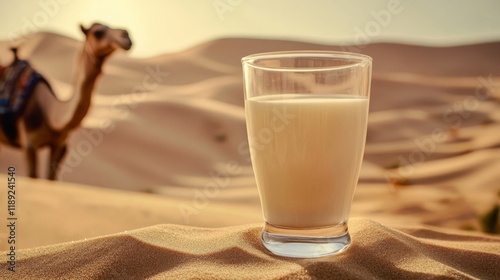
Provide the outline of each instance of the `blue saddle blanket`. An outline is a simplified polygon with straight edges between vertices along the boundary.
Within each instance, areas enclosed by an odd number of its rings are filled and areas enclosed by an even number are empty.
[[[3,74],[0,78],[0,114],[13,114],[22,113],[27,103],[33,92],[34,88],[39,81],[43,80],[42,76],[30,66],[28,62],[24,60],[17,60],[3,70]]]
[[[18,139],[18,122],[24,114],[27,105],[33,93],[34,89],[38,82],[43,82],[49,85],[46,81],[38,72],[33,69],[27,61],[23,60],[15,60],[12,64],[5,68],[0,68],[0,119],[1,128],[12,146],[20,147]]]

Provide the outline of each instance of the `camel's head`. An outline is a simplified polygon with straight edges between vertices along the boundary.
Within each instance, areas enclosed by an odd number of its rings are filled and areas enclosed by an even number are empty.
[[[97,57],[103,58],[109,55],[114,51],[119,48],[126,50],[128,50],[131,48],[132,44],[131,40],[127,31],[123,29],[112,29],[105,25],[98,23],[94,23],[90,28],[86,28],[80,25],[82,31],[86,37],[86,43],[91,47],[94,54]]]

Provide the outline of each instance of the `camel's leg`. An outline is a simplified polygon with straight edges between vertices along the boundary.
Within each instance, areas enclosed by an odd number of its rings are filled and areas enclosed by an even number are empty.
[[[32,147],[28,147],[27,150],[27,159],[29,171],[29,177],[33,178],[37,178],[37,151],[36,149]]]
[[[51,152],[49,166],[49,174],[48,176],[49,180],[56,180],[56,177],[59,166],[66,153],[67,149],[66,143],[62,145],[55,145],[51,146]]]

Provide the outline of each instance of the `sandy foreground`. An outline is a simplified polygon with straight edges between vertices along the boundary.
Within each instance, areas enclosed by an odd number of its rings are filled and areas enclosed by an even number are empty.
[[[6,147],[0,147],[0,181],[6,183],[8,166],[16,167],[16,223],[17,277],[31,279],[79,278],[84,279],[201,278],[223,279],[324,278],[424,278],[440,275],[461,278],[499,279],[500,237],[483,233],[488,215],[500,201],[500,43],[495,43],[445,48],[431,48],[391,44],[378,44],[354,47],[338,47],[283,41],[233,38],[211,41],[180,53],[137,59],[118,52],[106,65],[90,111],[82,126],[71,138],[71,149],[58,182],[25,178],[26,170],[23,153]],[[272,257],[258,242],[258,233],[263,220],[247,148],[240,58],[257,51],[318,49],[362,52],[375,58],[367,143],[362,171],[352,207],[350,225],[354,243],[344,255],[313,260],[300,260]],[[73,64],[80,42],[53,34],[41,33],[32,37],[21,46],[20,54],[44,74],[61,97],[65,98],[70,89]],[[4,257],[9,251],[7,226],[0,227],[0,248]],[[8,42],[0,43],[0,65],[9,64]],[[5,187],[0,196],[0,220],[7,222]],[[0,272],[1,278],[12,276],[2,260]],[[144,85],[146,77],[156,83]]]

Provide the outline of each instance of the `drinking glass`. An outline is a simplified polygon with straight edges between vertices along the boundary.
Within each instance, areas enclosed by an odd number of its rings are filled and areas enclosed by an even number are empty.
[[[351,242],[347,223],[351,205],[362,162],[366,137],[372,60],[369,56],[352,53],[320,51],[293,51],[255,54],[242,58],[244,82],[246,119],[250,153],[263,211],[265,223],[261,236],[262,244],[275,255],[308,258],[335,254],[346,250]]]

